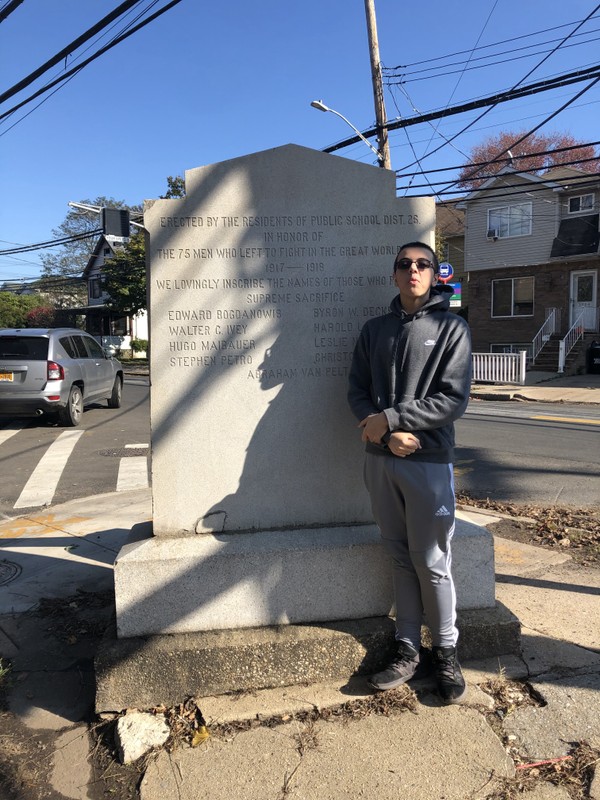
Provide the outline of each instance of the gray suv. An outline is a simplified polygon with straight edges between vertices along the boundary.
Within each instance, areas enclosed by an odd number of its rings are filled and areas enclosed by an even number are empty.
[[[37,416],[45,413],[57,415],[60,423],[65,426],[77,426],[81,421],[84,405],[107,399],[109,408],[120,408],[122,398],[123,372],[120,362],[108,355],[93,337],[78,329],[56,328],[52,329],[0,329],[0,413],[16,416]]]

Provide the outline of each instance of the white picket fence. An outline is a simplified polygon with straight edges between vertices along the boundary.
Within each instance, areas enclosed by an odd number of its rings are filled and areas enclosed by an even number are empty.
[[[525,379],[527,354],[524,350],[517,353],[472,353],[473,382],[525,385]]]

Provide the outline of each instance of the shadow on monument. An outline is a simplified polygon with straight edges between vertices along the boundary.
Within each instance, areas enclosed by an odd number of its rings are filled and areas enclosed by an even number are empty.
[[[310,368],[290,367],[294,362],[293,339],[289,334],[280,333],[272,346],[265,349],[263,359],[256,371],[261,390],[272,394],[268,407],[257,424],[247,447],[244,464],[236,491],[223,497],[208,510],[203,520],[206,528],[216,534],[229,531],[274,530],[300,529],[299,533],[308,528],[369,523],[366,518],[349,521],[335,468],[335,448],[341,437],[360,439],[343,397],[329,390],[326,383],[318,406],[307,406],[299,412],[307,380],[312,380],[311,376],[302,377],[303,368],[308,374]],[[256,506],[254,524],[238,527],[230,521],[247,518],[249,501]],[[356,473],[360,472],[362,457],[359,445],[356,455]],[[330,499],[337,494],[339,500],[332,504]],[[280,519],[294,520],[281,525]],[[349,506],[353,498],[347,497]]]

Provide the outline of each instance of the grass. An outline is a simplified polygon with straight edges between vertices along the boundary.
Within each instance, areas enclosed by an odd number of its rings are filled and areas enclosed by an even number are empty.
[[[0,658],[0,687],[3,687],[6,679],[11,670],[11,666],[7,661]]]

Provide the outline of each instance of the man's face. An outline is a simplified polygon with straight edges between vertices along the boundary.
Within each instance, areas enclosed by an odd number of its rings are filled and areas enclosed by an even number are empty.
[[[406,300],[410,306],[416,301],[425,302],[428,298],[432,286],[436,285],[437,279],[433,268],[429,267],[421,270],[415,262],[419,259],[424,259],[431,262],[432,258],[431,254],[426,248],[410,247],[400,251],[399,258],[409,259],[413,262],[408,269],[396,268],[394,275],[394,281],[400,293],[401,300]]]

